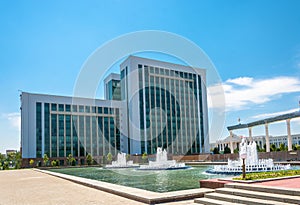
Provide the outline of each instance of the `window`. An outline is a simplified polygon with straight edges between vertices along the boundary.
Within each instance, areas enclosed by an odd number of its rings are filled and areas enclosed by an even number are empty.
[[[108,108],[106,106],[104,109],[104,114],[108,114]]]
[[[59,104],[59,110],[60,112],[64,112],[64,104]]]
[[[45,103],[44,106],[44,131],[45,147],[45,155],[46,153],[49,158],[50,155],[50,126],[49,128],[50,124],[50,118],[49,103]]]
[[[42,121],[41,123],[42,118],[42,114],[41,110],[42,104],[39,102],[37,102],[36,105],[36,156],[37,158],[42,157]]]
[[[77,112],[77,105],[72,105],[72,112]]]
[[[57,157],[57,115],[55,114],[51,114],[51,150],[52,154],[51,157]]]
[[[73,156],[78,156],[78,139],[77,128],[78,116],[72,116],[73,123],[72,127],[73,139]]]
[[[51,104],[51,111],[57,111],[57,104]]]
[[[83,105],[79,105],[79,112],[84,112],[84,106]]]
[[[92,113],[96,113],[96,107],[94,105],[92,108]]]
[[[64,140],[64,115],[60,114],[59,117],[59,157],[63,157],[65,156],[64,149],[65,145]]]
[[[66,106],[65,109],[66,107],[66,112],[70,112],[71,110],[71,106],[68,104],[64,106]]]

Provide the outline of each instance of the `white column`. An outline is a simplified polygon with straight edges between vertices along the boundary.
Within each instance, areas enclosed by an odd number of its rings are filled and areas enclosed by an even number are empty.
[[[234,153],[233,146],[233,141],[232,143],[233,134],[231,130],[230,133],[230,147],[231,153]]]
[[[270,147],[269,134],[268,125],[269,124],[265,123],[265,127],[266,141],[266,152],[270,152]]]
[[[248,127],[249,133],[249,141],[252,142],[253,141],[252,134],[252,127]]]
[[[287,137],[288,151],[292,151],[292,141],[291,132],[290,123],[290,119],[288,119],[286,120],[287,126]]]

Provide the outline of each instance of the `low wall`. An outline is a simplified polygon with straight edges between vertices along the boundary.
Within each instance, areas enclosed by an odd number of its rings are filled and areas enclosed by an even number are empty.
[[[210,155],[211,154],[199,154],[195,155],[173,155],[172,158],[173,159],[177,161],[181,161],[184,162],[189,161],[187,162],[198,161],[207,161],[207,160]]]
[[[264,159],[271,158],[275,161],[300,161],[300,150],[296,150],[298,151],[286,151],[268,152],[258,152],[258,158],[260,159]],[[211,154],[207,159],[207,161],[218,162],[227,162],[228,159],[234,160],[238,159],[239,155],[240,154]]]

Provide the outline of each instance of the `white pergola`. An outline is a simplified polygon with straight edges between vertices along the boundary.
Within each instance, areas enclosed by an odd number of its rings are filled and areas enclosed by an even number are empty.
[[[249,140],[252,141],[252,128],[256,126],[263,125],[265,125],[265,129],[266,147],[266,152],[270,152],[270,148],[269,131],[268,125],[271,123],[285,120],[287,125],[287,137],[288,151],[292,151],[292,140],[290,123],[291,119],[295,118],[300,117],[300,110],[296,112],[281,115],[274,117],[264,119],[245,124],[240,124],[226,127],[230,133],[230,138],[231,139],[232,139],[234,129],[235,130],[242,129],[248,129],[249,133]],[[231,141],[230,139],[230,146],[231,151],[233,154],[233,145],[232,140]]]

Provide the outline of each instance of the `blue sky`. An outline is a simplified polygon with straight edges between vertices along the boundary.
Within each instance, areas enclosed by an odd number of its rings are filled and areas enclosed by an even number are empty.
[[[205,51],[215,65],[224,84],[225,94],[227,102],[225,126],[236,124],[239,117],[242,122],[248,122],[277,114],[297,110],[300,97],[300,1],[267,1],[235,1],[231,0],[193,1],[88,1],[84,2],[64,1],[0,1],[0,83],[0,152],[13,148],[18,149],[20,141],[19,126],[19,90],[30,92],[63,95],[73,95],[73,87],[82,65],[91,53],[104,43],[126,33],[143,30],[159,30],[171,32],[187,38],[195,43]],[[284,122],[270,125],[270,135],[286,134],[286,128]],[[292,120],[292,133],[300,133],[300,120]],[[261,126],[252,130],[254,135],[264,134]],[[236,133],[247,134],[247,129]],[[225,129],[222,136],[229,134]]]

